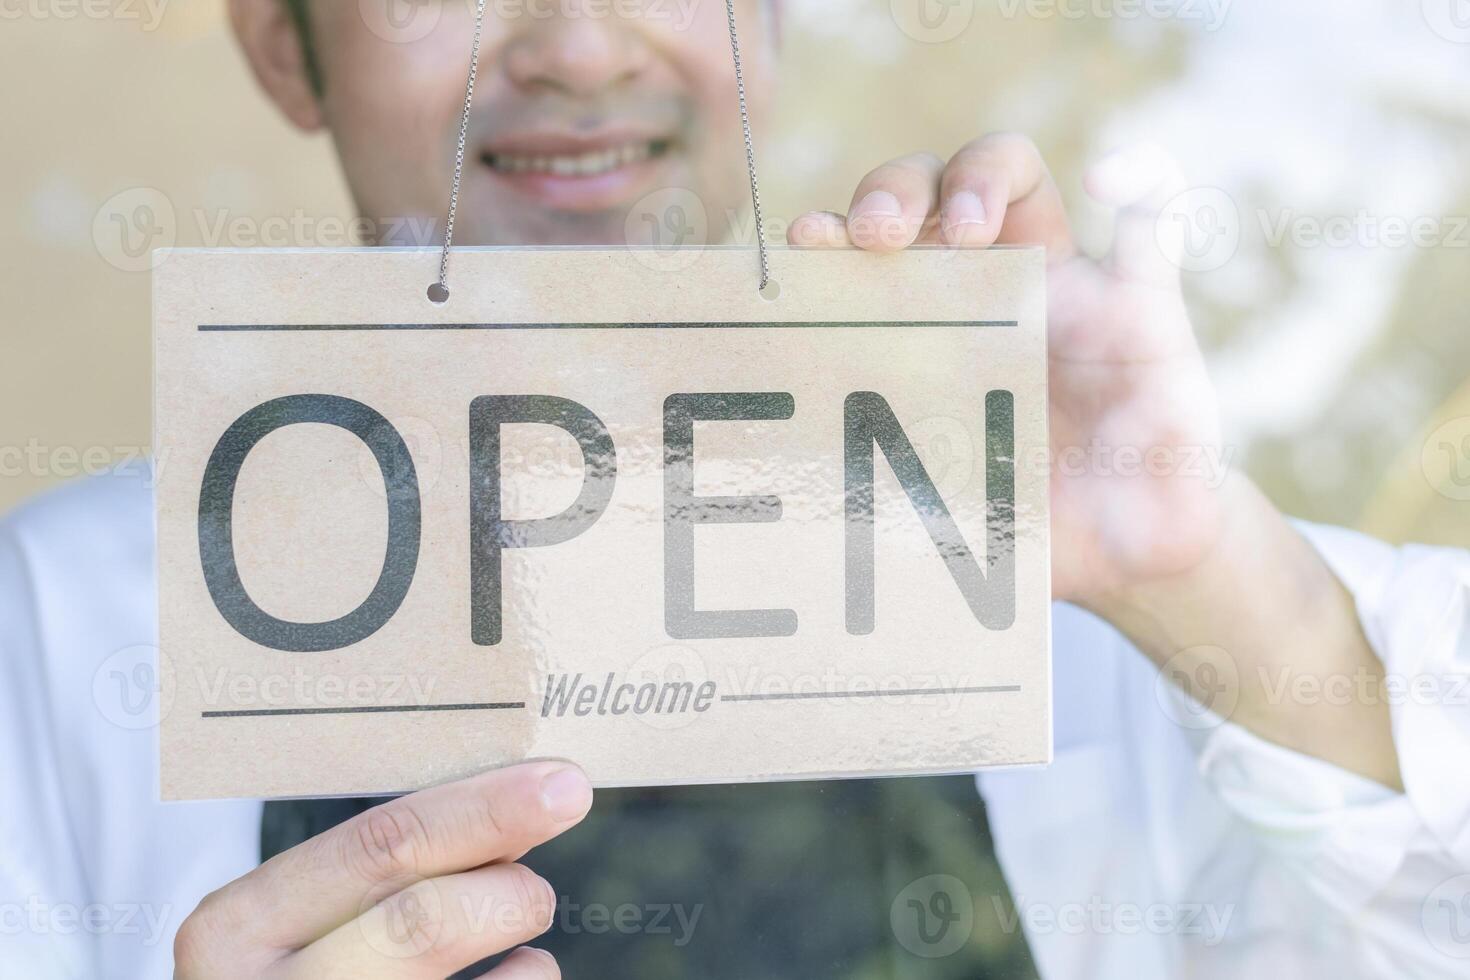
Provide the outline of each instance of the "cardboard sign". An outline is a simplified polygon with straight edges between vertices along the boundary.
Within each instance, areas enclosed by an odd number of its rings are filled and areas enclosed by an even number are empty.
[[[1044,272],[1041,250],[773,253],[780,298],[759,295],[751,250],[467,249],[454,254],[448,303],[427,300],[438,257],[422,249],[173,251],[155,272],[156,450],[162,677],[162,793],[165,798],[400,793],[530,757],[574,759],[602,786],[943,772],[1050,759],[1049,593]]]

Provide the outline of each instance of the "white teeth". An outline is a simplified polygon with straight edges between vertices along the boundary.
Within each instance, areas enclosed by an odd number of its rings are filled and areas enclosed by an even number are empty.
[[[496,153],[486,154],[485,160],[495,170],[508,173],[548,173],[560,176],[596,176],[648,158],[661,151],[662,145],[648,141],[626,144],[611,149],[580,154],[565,154],[541,156]]]

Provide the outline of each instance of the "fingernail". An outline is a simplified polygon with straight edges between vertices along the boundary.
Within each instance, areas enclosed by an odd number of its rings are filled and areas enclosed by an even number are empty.
[[[879,190],[871,192],[859,201],[854,209],[855,213],[880,217],[902,217],[902,208],[897,198],[891,193]]]
[[[532,918],[532,924],[537,926],[539,932],[544,932],[551,927],[555,920],[559,897],[551,884],[544,878],[531,871],[531,875],[542,885],[543,898],[540,902],[532,901],[527,910]]]
[[[542,801],[548,812],[557,820],[564,821],[579,818],[590,809],[594,792],[584,772],[573,766],[568,766],[557,770],[544,777],[541,787]]]
[[[953,194],[945,204],[942,210],[942,226],[945,231],[967,225],[983,225],[987,220],[986,210],[980,197],[972,191],[964,190]]]

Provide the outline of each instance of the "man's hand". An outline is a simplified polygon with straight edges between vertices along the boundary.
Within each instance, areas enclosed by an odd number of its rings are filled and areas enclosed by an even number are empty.
[[[1053,586],[1056,597],[1085,604],[1133,584],[1196,566],[1219,534],[1218,496],[1207,475],[1169,461],[1219,459],[1219,433],[1213,396],[1180,294],[1177,270],[1155,241],[1157,210],[1183,186],[1161,155],[1147,151],[1105,159],[1088,175],[1087,188],[1104,203],[1120,208],[1115,249],[1102,263],[1077,254],[1059,192],[1036,146],[1023,137],[1000,133],[963,146],[947,164],[930,153],[900,158],[874,170],[859,183],[847,218],[824,212],[810,212],[794,222],[788,235],[791,245],[852,245],[887,253],[915,244],[970,246],[1041,244],[1047,247],[1052,460]],[[1135,478],[1115,478],[1105,456],[1152,448],[1157,462]]]
[[[1223,649],[1233,678],[1231,718],[1264,737],[1397,787],[1400,778],[1385,704],[1292,706],[1268,695],[1282,668],[1315,677],[1383,673],[1362,635],[1351,599],[1318,556],[1244,477],[1225,472],[1215,396],[1183,302],[1179,274],[1185,228],[1159,219],[1162,209],[1186,187],[1174,163],[1159,148],[1141,147],[1109,155],[1089,169],[1083,183],[1095,201],[1117,210],[1114,245],[1101,261],[1078,254],[1057,187],[1036,146],[1025,137],[999,133],[970,142],[947,162],[930,153],[900,157],[870,172],[855,189],[848,215],[809,211],[789,227],[788,243],[801,247],[857,247],[885,253],[916,245],[1042,244],[1048,250],[1049,368],[1053,590],[1056,597],[1082,605],[1112,622],[1177,680],[1186,681]],[[1209,676],[1218,678],[1220,665],[1208,662]]]
[[[480,960],[534,939],[552,925],[556,898],[550,885],[516,861],[523,853],[579,823],[591,807],[592,789],[580,769],[564,763],[530,763],[487,773],[392,800],[282,854],[205,898],[180,928],[175,945],[175,970],[178,977],[327,977],[442,978]],[[535,980],[560,976],[556,962],[544,951],[520,947],[486,975],[501,980]]]

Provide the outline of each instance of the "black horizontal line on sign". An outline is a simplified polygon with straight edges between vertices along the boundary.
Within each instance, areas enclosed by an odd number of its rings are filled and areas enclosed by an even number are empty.
[[[665,322],[649,323],[559,322],[539,323],[518,322],[480,323],[303,324],[199,324],[199,332],[284,332],[399,331],[559,330],[642,329],[767,329],[800,328],[846,329],[903,327],[916,328],[1018,327],[1018,320],[951,321],[915,320],[911,321],[750,322]]]
[[[384,705],[306,708],[275,708],[202,711],[203,718],[225,718],[263,716],[285,716],[409,712],[492,710],[519,709],[525,708],[525,701],[512,702],[468,703],[416,705]]]
[[[896,690],[868,690],[821,692],[789,692],[742,695],[721,695],[719,700],[727,702],[742,702],[780,700],[801,700],[932,695],[993,693],[1012,693],[1021,691],[1019,685],[949,688],[927,688]]]

